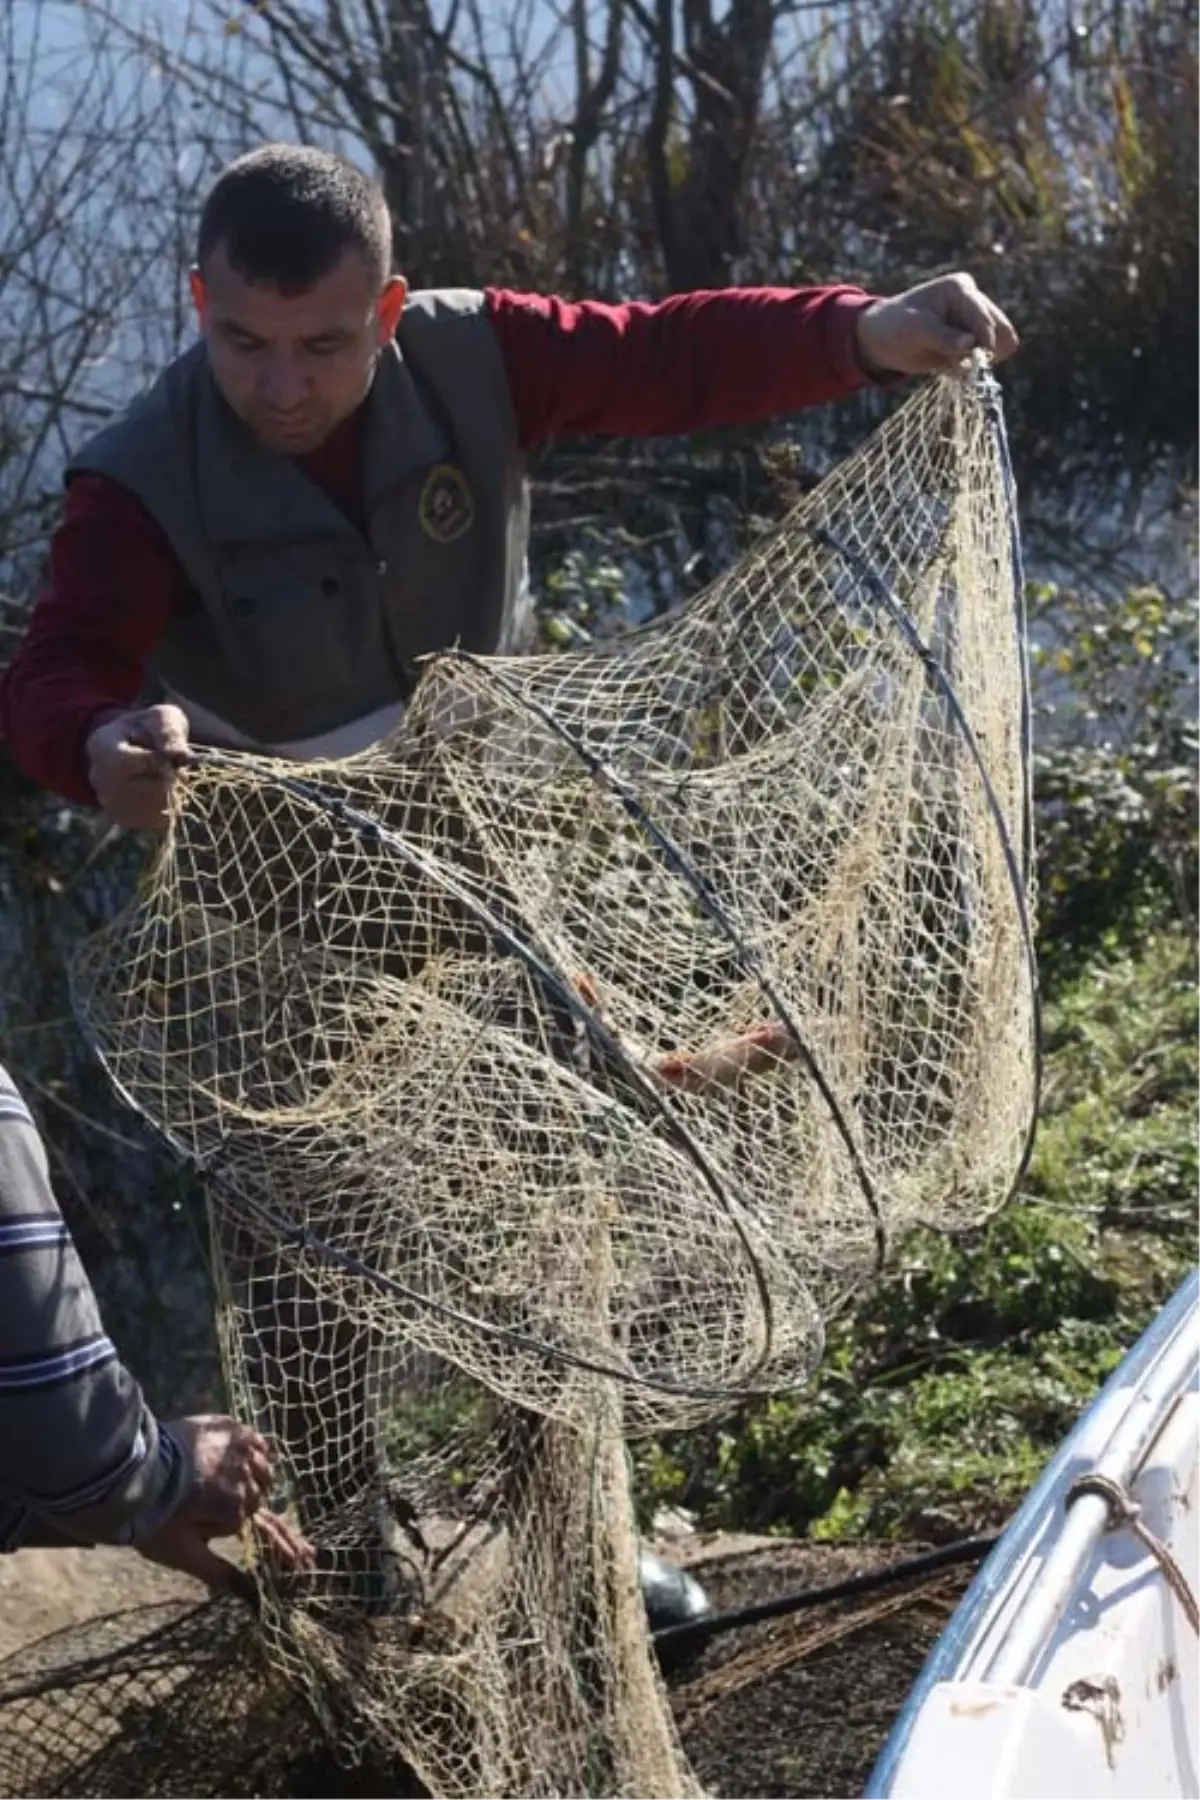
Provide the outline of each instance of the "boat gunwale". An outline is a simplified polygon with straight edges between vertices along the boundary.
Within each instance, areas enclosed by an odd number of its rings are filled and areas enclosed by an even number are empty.
[[[910,1691],[864,1789],[863,1800],[887,1800],[920,1711],[935,1686],[968,1679],[1017,1683],[1031,1670],[1057,1624],[1076,1581],[1108,1523],[1108,1505],[1097,1496],[1081,1495],[1063,1526],[1066,1478],[1080,1458],[1080,1445],[1104,1431],[1106,1413],[1115,1415],[1098,1453],[1086,1457],[1086,1468],[1109,1474],[1130,1484],[1195,1374],[1200,1352],[1195,1325],[1200,1296],[1200,1272],[1193,1269],[1124,1357],[1055,1452],[968,1589]],[[1005,1620],[1004,1614],[1018,1581],[1034,1567],[1040,1554],[1039,1579],[1046,1579],[1046,1598],[1022,1618]],[[1063,1528],[1047,1551],[1042,1548],[1049,1527]],[[998,1642],[991,1642],[998,1626],[1003,1628]]]

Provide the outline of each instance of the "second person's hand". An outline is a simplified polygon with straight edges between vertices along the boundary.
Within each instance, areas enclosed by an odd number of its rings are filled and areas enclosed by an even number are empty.
[[[159,1529],[136,1546],[145,1558],[190,1574],[216,1590],[238,1588],[245,1579],[239,1569],[211,1548],[212,1538],[231,1536],[248,1524],[264,1557],[284,1568],[306,1568],[313,1562],[313,1549],[289,1521],[264,1506],[274,1480],[267,1443],[256,1430],[225,1415],[199,1415],[172,1421],[167,1428],[191,1464],[193,1486],[174,1514]]]

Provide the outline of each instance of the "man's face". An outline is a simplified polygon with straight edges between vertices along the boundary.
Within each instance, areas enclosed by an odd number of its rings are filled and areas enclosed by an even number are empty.
[[[405,285],[398,276],[377,290],[364,259],[355,250],[346,250],[337,266],[307,289],[293,292],[250,281],[229,264],[223,246],[216,247],[202,272],[192,273],[192,290],[215,381],[227,402],[265,448],[293,457],[313,450],[362,402],[371,385],[380,348],[393,335],[404,303]]]

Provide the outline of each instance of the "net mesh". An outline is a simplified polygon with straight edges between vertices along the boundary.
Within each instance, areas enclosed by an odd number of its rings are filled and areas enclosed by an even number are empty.
[[[317,1719],[285,1677],[270,1664],[246,1606],[235,1598],[201,1602],[173,1601],[126,1609],[55,1633],[0,1661],[0,1793],[29,1799],[36,1796],[212,1796],[214,1800],[267,1795],[419,1796],[424,1791],[412,1779],[367,1757],[350,1777],[333,1762]]]
[[[877,1267],[891,1239],[913,1223],[973,1224],[1002,1200],[1022,1165],[1036,1100],[1024,671],[1014,524],[996,387],[984,368],[928,384],[734,569],[679,614],[598,650],[508,660],[449,653],[429,662],[397,732],[363,757],[303,767],[256,756],[201,753],[180,789],[167,837],[134,904],[84,951],[73,976],[80,1015],[120,1091],[205,1171],[231,1405],[277,1444],[285,1495],[319,1555],[303,1577],[255,1567],[268,1658],[308,1699],[345,1756],[392,1752],[439,1795],[680,1794],[695,1790],[662,1698],[640,1602],[625,1443],[634,1434],[692,1425],[747,1396],[804,1382],[819,1358],[823,1318]]]

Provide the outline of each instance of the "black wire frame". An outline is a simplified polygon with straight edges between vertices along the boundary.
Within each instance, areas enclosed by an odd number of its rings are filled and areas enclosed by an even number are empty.
[[[394,855],[467,909],[499,950],[520,960],[549,995],[570,1014],[690,1160],[730,1221],[749,1260],[764,1317],[763,1345],[745,1380],[732,1387],[709,1387],[652,1376],[581,1354],[477,1317],[422,1293],[253,1200],[243,1203],[281,1242],[481,1336],[587,1372],[667,1395],[735,1402],[773,1393],[771,1384],[755,1385],[753,1378],[770,1357],[774,1314],[769,1285],[743,1219],[748,1209],[721,1178],[683,1120],[532,932],[523,937],[453,875],[405,837],[309,778],[282,773],[274,761],[263,759],[263,779],[312,807],[353,835]],[[988,371],[977,367],[969,377],[987,421],[1006,497],[1014,586],[1014,626],[1020,673],[1022,762],[1025,775],[1019,857],[975,735],[949,675],[890,586],[869,563],[832,533],[799,520],[789,521],[848,566],[922,665],[927,681],[945,706],[975,766],[1004,857],[1024,948],[1030,985],[1033,1087],[1030,1121],[1014,1177],[1001,1204],[1012,1198],[1023,1180],[1033,1151],[1042,1078],[1042,1033],[1038,970],[1025,888],[1032,868],[1031,711],[1024,580],[1015,492],[998,385]],[[827,1108],[873,1220],[877,1273],[889,1249],[878,1195],[851,1126],[799,1022],[765,969],[761,951],[746,940],[708,883],[616,770],[507,674],[496,660],[453,648],[429,660],[468,664],[524,707],[573,752],[595,782],[615,797],[672,873],[686,884],[787,1031]],[[220,1151],[201,1158],[142,1106],[115,1074],[76,994],[72,996],[81,1027],[120,1095],[176,1153],[203,1173],[218,1174]],[[190,761],[199,766],[242,768],[260,759],[251,753],[196,747]]]
[[[981,362],[965,376],[987,424],[1005,498],[1013,582],[1013,627],[1019,674],[1022,793],[1019,857],[978,741],[946,668],[923,640],[911,615],[875,568],[832,533],[796,517],[779,528],[800,527],[814,543],[834,553],[866,589],[922,665],[929,685],[945,706],[975,768],[1004,858],[1021,936],[1030,991],[1033,1086],[1029,1123],[1017,1168],[1000,1205],[1008,1204],[1023,1182],[1035,1144],[1043,1071],[1043,1041],[1039,976],[1027,892],[1033,864],[1032,793],[1032,716],[1024,572],[1015,488],[998,381]],[[682,879],[729,943],[743,972],[750,976],[785,1027],[820,1094],[848,1156],[875,1227],[877,1273],[887,1257],[887,1236],[876,1189],[852,1130],[815,1051],[764,966],[760,951],[746,940],[704,878],[619,773],[492,660],[456,648],[433,660],[468,663],[522,706],[574,753],[596,782],[608,790],[632,818],[672,872]]]
[[[686,1125],[608,1027],[536,943],[524,940],[465,886],[397,832],[308,779],[284,774],[267,764],[263,777],[281,790],[306,803],[363,841],[379,846],[414,868],[469,911],[499,949],[518,958],[558,1003],[566,1007],[602,1052],[614,1062],[700,1173],[742,1243],[763,1310],[765,1332],[748,1379],[733,1386],[712,1387],[652,1376],[532,1337],[526,1333],[479,1318],[421,1292],[279,1214],[263,1202],[242,1197],[241,1205],[282,1243],[478,1335],[566,1366],[655,1392],[732,1404],[776,1391],[770,1383],[754,1384],[753,1377],[771,1357],[774,1308],[768,1281],[741,1214],[743,1210]],[[114,1071],[72,981],[73,1006],[83,1034],[123,1100],[177,1156],[203,1174],[220,1178],[221,1149],[201,1156],[145,1108]],[[197,747],[189,756],[192,766],[244,768],[257,759],[246,754]]]

